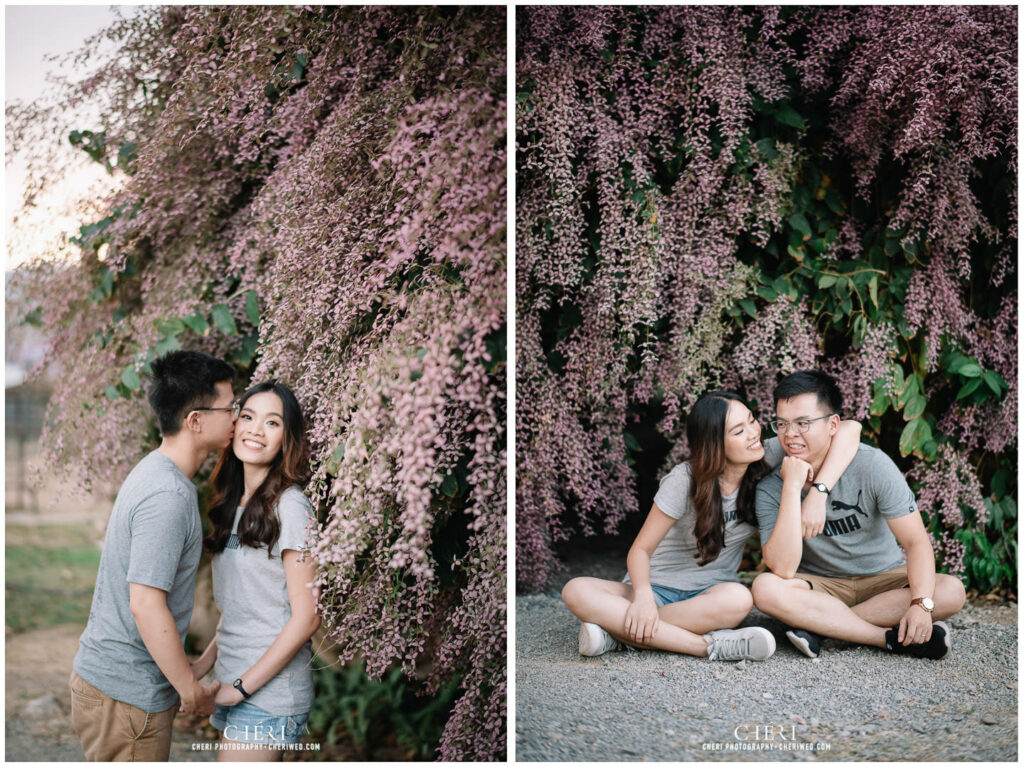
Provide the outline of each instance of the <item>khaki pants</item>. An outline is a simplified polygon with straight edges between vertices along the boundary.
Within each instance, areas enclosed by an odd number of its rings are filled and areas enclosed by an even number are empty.
[[[70,679],[73,727],[81,742],[88,761],[167,761],[169,757],[173,721],[178,708],[177,702],[164,712],[150,713],[129,704],[112,699],[80,677],[76,672],[72,671]]]
[[[794,577],[807,581],[813,590],[823,592],[840,600],[850,607],[857,605],[883,592],[900,589],[909,585],[906,564],[892,570],[873,575],[842,578],[834,578],[814,575],[798,572]]]

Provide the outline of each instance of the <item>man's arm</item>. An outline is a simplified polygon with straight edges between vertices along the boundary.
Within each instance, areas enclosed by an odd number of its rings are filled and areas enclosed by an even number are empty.
[[[166,592],[157,588],[132,582],[129,586],[130,609],[146,648],[164,675],[179,694],[181,699],[181,711],[187,714],[209,715],[215,710],[214,697],[221,683],[215,681],[208,685],[202,685],[196,681],[190,664],[184,652],[174,619],[166,603]]]
[[[863,425],[856,421],[845,420],[840,422],[833,438],[828,452],[817,475],[811,479],[832,488],[849,466],[857,454]],[[801,504],[802,515],[802,535],[804,539],[809,539],[821,533],[825,524],[827,511],[826,504],[826,495],[812,487]]]
[[[919,511],[915,511],[900,517],[885,520],[907,556],[907,569],[911,598],[925,597],[934,598],[935,586],[935,562],[934,551]],[[898,641],[905,645],[925,642],[930,638],[932,629],[932,619],[930,614],[919,606],[912,604],[900,621]]]
[[[802,536],[801,501],[800,493],[812,470],[810,464],[798,458],[787,456],[783,461],[780,471],[783,481],[779,512],[769,539],[762,544],[762,553],[764,561],[771,571],[780,577],[788,579],[795,576],[802,558],[803,540]]]

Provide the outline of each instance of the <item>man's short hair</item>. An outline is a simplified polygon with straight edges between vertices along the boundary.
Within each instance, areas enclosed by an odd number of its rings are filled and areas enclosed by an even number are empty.
[[[148,389],[148,400],[157,416],[161,435],[165,437],[177,434],[180,430],[186,415],[194,409],[210,406],[216,397],[216,384],[224,381],[231,382],[235,374],[234,368],[224,361],[201,352],[191,351],[173,351],[157,359],[151,364],[152,379]]]
[[[817,395],[818,404],[828,413],[841,414],[842,402],[842,394],[835,380],[831,375],[819,370],[800,370],[785,376],[776,386],[773,393],[775,403],[808,393],[813,393]]]

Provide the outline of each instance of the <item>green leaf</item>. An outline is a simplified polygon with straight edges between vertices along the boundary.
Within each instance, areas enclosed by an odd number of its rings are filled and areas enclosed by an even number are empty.
[[[790,226],[801,234],[806,239],[810,238],[812,234],[812,230],[808,221],[804,214],[798,211],[789,217],[788,222]]]
[[[761,298],[770,303],[778,299],[778,293],[772,288],[768,286],[759,286],[756,292]]]
[[[926,442],[932,439],[932,434],[931,427],[924,418],[918,418],[907,423],[901,435],[899,445],[901,455],[905,456],[914,453],[918,453]]]
[[[958,374],[967,378],[979,378],[982,374],[982,367],[977,363],[972,361],[965,364],[959,369]]]
[[[120,394],[118,388],[115,386],[109,386],[104,389],[103,393],[108,399],[115,400],[120,399]]]
[[[893,368],[893,389],[897,394],[902,393],[906,385],[903,368],[896,364]]]
[[[768,161],[770,162],[774,160],[778,157],[778,152],[775,147],[775,142],[773,138],[768,137],[759,140],[755,144],[759,153]]]
[[[182,322],[196,333],[203,336],[209,329],[209,324],[205,317],[201,314],[197,313],[188,317],[182,318]]]
[[[790,105],[784,105],[775,112],[775,118],[780,122],[786,125],[799,129],[803,129],[806,127],[803,119]]]
[[[1002,499],[1006,493],[1006,483],[1010,473],[1005,469],[1001,469],[1000,471],[996,472],[991,481],[991,494],[997,499]]]
[[[237,335],[237,327],[234,319],[226,304],[221,303],[214,306],[212,310],[212,319],[220,331],[227,335]]]
[[[244,338],[241,346],[232,356],[231,360],[245,366],[250,365],[258,348],[258,338],[254,335],[249,335]]]
[[[452,473],[445,476],[440,488],[441,493],[447,497],[452,498],[456,496],[458,492],[458,482],[456,478]]]
[[[826,192],[824,200],[829,209],[834,213],[841,216],[845,211],[842,199],[837,191],[833,188],[829,188]]]
[[[756,318],[756,306],[752,300],[744,298],[738,301],[739,304],[746,313],[752,318]]]
[[[881,416],[887,411],[891,404],[891,399],[884,391],[875,396],[870,407],[870,415]]]
[[[137,390],[142,387],[138,372],[135,368],[134,364],[131,364],[122,371],[120,377],[123,384],[131,391]]]
[[[158,331],[165,335],[170,336],[176,335],[184,331],[186,326],[182,320],[177,318],[171,318],[156,322]]]
[[[924,397],[918,394],[913,394],[908,400],[903,412],[905,420],[909,420],[921,416],[924,412],[927,403]]]
[[[946,367],[947,371],[957,375],[964,366],[971,362],[970,358],[958,352],[954,352],[949,356],[949,360]]]
[[[869,294],[872,302],[875,307],[878,308],[878,274],[873,274],[869,283]]]
[[[989,370],[982,373],[982,378],[986,384],[998,397],[1002,392],[1006,385],[1006,384],[1002,377],[994,371]]]
[[[827,274],[823,274],[818,277],[818,287],[824,289],[830,288],[836,284],[837,280],[836,276]]]
[[[155,347],[156,356],[162,356],[169,352],[179,350],[181,349],[181,344],[176,336],[166,336],[157,343]]]
[[[246,315],[252,325],[258,326],[260,318],[258,295],[253,289],[246,292],[246,298],[245,307]]]
[[[960,389],[957,395],[957,400],[963,399],[969,396],[982,385],[982,380],[979,378],[975,378],[966,382]]]
[[[624,434],[624,441],[625,445],[630,451],[637,452],[641,451],[641,447],[635,436],[630,432],[626,431]]]

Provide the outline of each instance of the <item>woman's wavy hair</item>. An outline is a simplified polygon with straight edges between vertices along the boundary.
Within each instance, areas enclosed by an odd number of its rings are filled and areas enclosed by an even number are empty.
[[[272,460],[268,474],[246,504],[237,529],[239,543],[256,548],[265,545],[271,559],[274,545],[280,533],[280,523],[275,510],[284,491],[292,485],[305,486],[310,476],[304,418],[299,403],[289,388],[275,381],[268,381],[250,387],[239,399],[240,408],[255,394],[270,392],[276,394],[282,402],[284,434],[280,451]],[[223,450],[211,476],[211,494],[209,515],[213,529],[205,540],[206,548],[214,553],[223,552],[230,536],[235,514],[244,492],[244,477],[243,464],[234,454],[233,447],[229,446]]]
[[[698,551],[698,565],[703,566],[715,560],[723,548],[725,535],[725,520],[722,508],[722,496],[718,479],[726,467],[724,442],[726,417],[731,400],[746,405],[742,398],[735,393],[724,391],[713,391],[702,395],[693,408],[687,422],[687,436],[690,449],[691,495],[696,514],[694,530]],[[756,484],[768,471],[768,465],[761,459],[748,467],[741,481],[737,498],[737,516],[739,520],[756,526],[754,503]]]

